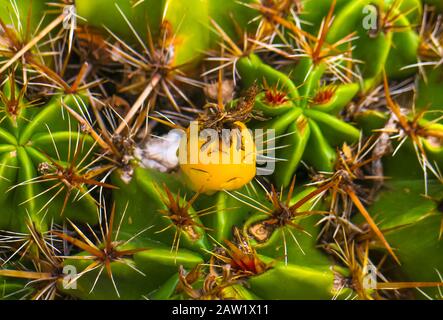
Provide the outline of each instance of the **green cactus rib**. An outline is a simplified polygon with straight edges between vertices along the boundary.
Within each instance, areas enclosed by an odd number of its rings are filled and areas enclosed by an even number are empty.
[[[106,272],[98,268],[87,273],[78,280],[77,289],[65,291],[69,294],[82,299],[123,299],[130,300],[139,299],[143,296],[149,297],[171,277],[177,272],[177,265],[182,265],[188,268],[191,268],[204,261],[200,256],[181,248],[175,255],[170,253],[170,248],[166,247],[162,247],[157,243],[147,242],[143,244],[152,248],[136,254],[132,257],[123,262],[111,262],[109,267],[112,271],[112,280],[107,276]],[[88,260],[74,259],[65,261],[65,264],[75,266],[78,270],[83,271],[92,263]]]
[[[60,99],[74,107],[81,97],[56,96],[45,106],[29,106],[25,100],[17,100],[14,114],[8,113],[8,106],[4,105],[4,115],[1,132],[1,189],[4,194],[1,200],[3,208],[1,219],[2,228],[12,230],[23,231],[25,219],[29,214],[43,229],[52,218],[60,221],[64,198],[67,190],[62,189],[65,185],[63,181],[51,176],[45,179],[45,174],[39,172],[39,165],[45,164],[49,166],[56,164],[62,168],[68,168],[76,150],[79,161],[85,156],[94,145],[90,138],[80,133],[75,130],[76,122],[64,111]],[[74,202],[66,208],[66,217],[74,217],[81,220],[91,222],[95,221],[95,201],[83,186],[79,186],[78,191],[82,199]],[[4,92],[4,97],[15,97],[18,93],[12,93],[10,86],[5,85]],[[51,209],[49,215],[45,215],[49,206]],[[69,197],[70,203],[73,197]]]
[[[407,140],[400,142],[403,140],[394,141],[394,147],[397,151],[395,155],[385,158],[384,163],[385,175],[393,177],[398,177],[412,179],[420,179],[423,175],[424,168],[421,162],[421,157],[425,157],[429,163],[436,164],[437,168],[443,166],[443,149],[441,145],[433,143],[427,135],[417,137],[417,142],[411,138],[406,136]],[[370,110],[365,110],[356,115],[356,122],[367,132],[371,132],[379,130],[383,130],[387,123],[389,115],[385,112]],[[432,132],[440,132],[443,128],[441,124],[436,121],[439,117],[431,111],[420,118],[417,119],[417,114],[411,114],[403,116],[412,123],[416,122],[419,127]],[[419,144],[423,147],[424,154],[420,152],[417,160],[417,145]],[[400,163],[396,160],[400,158],[405,160]],[[427,111],[418,106],[417,110]],[[416,104],[421,103],[417,100]]]
[[[288,97],[287,101],[281,106],[274,106],[269,104],[264,95],[258,96],[256,106],[258,111],[271,118],[264,126],[270,129],[274,129],[277,135],[286,135],[279,143],[292,146],[277,153],[277,158],[287,160],[277,164],[277,172],[275,177],[277,185],[288,186],[301,160],[313,159],[309,164],[314,164],[318,170],[331,171],[335,160],[333,148],[344,142],[352,143],[358,140],[360,133],[358,129],[332,115],[339,112],[359,91],[359,84],[350,84],[338,85],[337,88],[331,87],[319,87],[319,80],[325,70],[324,66],[314,67],[301,88],[297,89],[296,85],[284,74],[267,66],[254,54],[248,57],[240,59],[237,63],[237,68],[246,86],[250,85],[250,79],[264,79],[268,86],[277,86],[276,92]],[[324,92],[328,97],[328,101],[316,105],[313,101],[315,97]],[[317,153],[315,159],[311,156],[308,146],[322,146],[316,149]]]
[[[243,204],[241,195],[237,196],[221,193],[216,198],[207,196],[195,201],[193,206],[188,209],[194,224],[194,232],[190,234],[189,229],[181,228],[162,213],[165,208],[164,194],[152,182],[168,181],[171,191],[181,187],[172,181],[168,175],[149,170],[137,168],[129,186],[122,181],[118,182],[120,178],[116,174],[115,181],[121,188],[115,191],[118,207],[114,221],[122,221],[119,230],[127,238],[143,229],[140,240],[136,240],[129,248],[146,248],[146,251],[136,253],[128,263],[133,263],[134,268],[123,266],[121,262],[114,262],[110,264],[118,291],[114,290],[112,280],[104,275],[100,277],[92,293],[82,294],[86,287],[73,294],[84,299],[107,298],[118,298],[117,291],[121,298],[130,299],[142,294],[152,298],[160,298],[164,293],[169,298],[176,293],[177,280],[174,276],[178,264],[189,270],[209,257],[214,246],[223,245],[224,239],[230,238],[232,228],[244,224],[245,228],[255,220],[263,219],[263,214],[250,207]],[[282,234],[277,229],[271,238],[257,247],[261,258],[269,263],[277,258],[283,258],[286,250],[288,267],[283,261],[274,268],[290,278],[297,277],[290,272],[291,268],[303,268],[310,265],[312,269],[299,277],[302,284],[306,277],[312,277],[312,282],[318,267],[323,266],[319,275],[328,285],[320,289],[324,297],[333,297],[333,277],[328,259],[315,246],[315,233],[319,231],[314,226],[318,219],[300,217],[300,228],[304,228],[306,233],[297,234],[295,242],[290,235],[301,231],[295,229],[287,233],[288,243],[283,243]],[[64,261],[67,266],[73,263],[80,270],[85,270],[91,262],[87,260],[76,259]],[[92,270],[85,278],[80,280],[81,285],[87,286],[94,282],[100,270]],[[290,203],[297,202],[316,188],[310,188],[296,195]],[[296,298],[303,293],[302,288],[295,286],[292,298]],[[257,288],[262,286],[261,282],[274,281],[260,276],[257,280]],[[299,208],[300,212],[311,209],[312,201]],[[179,197],[177,203],[186,204],[183,198],[185,194],[182,186],[182,197]],[[157,270],[161,264],[166,276],[160,276]],[[127,287],[125,283],[137,283],[137,289],[131,286]],[[134,271],[135,267],[146,276],[141,276]],[[261,297],[253,290],[248,291],[256,297]],[[110,292],[108,296],[100,296],[100,292]],[[201,218],[191,214],[201,212]],[[156,280],[150,279],[150,274],[155,274]],[[175,242],[178,236],[182,239],[179,244]],[[170,191],[173,199],[178,195]],[[200,208],[212,208],[209,212]],[[252,277],[250,281],[254,282],[256,277]],[[268,200],[264,200],[263,205],[267,204]],[[120,288],[119,283],[125,284]],[[132,185],[139,185],[135,189]],[[107,290],[100,286],[106,286]]]
[[[377,217],[381,229],[385,231],[386,237],[395,249],[402,262],[401,266],[393,269],[401,269],[404,273],[407,281],[427,282],[440,281],[442,261],[441,249],[442,245],[441,236],[441,213],[438,207],[441,201],[442,193],[441,186],[437,183],[430,183],[428,197],[421,195],[422,181],[418,180],[397,180],[387,184],[379,199],[370,209]],[[438,298],[438,291],[435,287],[431,289],[422,289],[430,296]],[[419,261],[427,261],[426,265]]]

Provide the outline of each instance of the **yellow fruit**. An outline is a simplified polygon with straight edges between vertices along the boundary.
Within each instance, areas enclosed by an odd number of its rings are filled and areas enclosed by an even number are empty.
[[[223,139],[212,131],[211,139],[199,134],[198,129],[192,131],[192,124],[183,142],[187,145],[182,144],[179,153],[181,170],[191,188],[195,191],[210,194],[223,190],[235,190],[240,188],[250,182],[254,177],[256,173],[256,148],[252,134],[242,122],[236,122],[235,125],[238,129],[230,130],[229,135],[230,139]],[[181,150],[186,150],[183,155]],[[223,142],[229,140],[231,142]]]

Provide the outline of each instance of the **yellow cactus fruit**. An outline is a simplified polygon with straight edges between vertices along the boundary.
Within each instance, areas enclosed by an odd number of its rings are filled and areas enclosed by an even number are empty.
[[[206,133],[205,130],[199,131],[198,126],[192,124],[187,131],[186,137],[183,138],[179,153],[181,171],[193,190],[203,193],[210,194],[223,190],[235,190],[240,188],[250,182],[256,174],[256,148],[252,134],[242,122],[234,122],[235,129],[229,130],[221,134],[213,130]]]

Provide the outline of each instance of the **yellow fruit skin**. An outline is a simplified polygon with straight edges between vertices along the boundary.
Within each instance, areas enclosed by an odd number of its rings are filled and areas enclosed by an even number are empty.
[[[256,148],[252,134],[250,132],[243,123],[237,121],[236,125],[242,133],[241,148],[239,145],[239,139],[233,138],[229,147],[222,142],[212,142],[208,144],[205,138],[199,137],[197,142],[194,146],[190,140],[190,133],[193,130],[188,130],[186,138],[186,145],[187,153],[185,157],[179,157],[188,161],[180,161],[180,169],[186,181],[194,191],[209,194],[224,190],[235,190],[240,188],[250,182],[256,176]]]

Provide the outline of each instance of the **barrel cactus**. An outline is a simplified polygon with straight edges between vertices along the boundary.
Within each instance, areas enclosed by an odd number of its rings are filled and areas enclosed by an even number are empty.
[[[148,299],[159,300],[270,299],[442,299],[443,177],[443,97],[440,89],[443,78],[443,8],[438,0],[325,0],[321,1],[251,0],[162,0],[30,1],[0,0],[0,206],[0,299]]]

